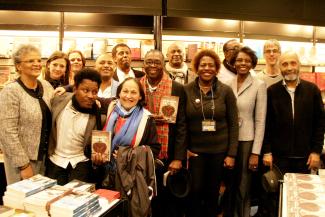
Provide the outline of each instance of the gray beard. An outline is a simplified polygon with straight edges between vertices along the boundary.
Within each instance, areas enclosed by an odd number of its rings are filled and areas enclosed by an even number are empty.
[[[284,78],[286,81],[296,81],[298,77],[298,75],[296,74],[293,74],[289,75],[285,75]]]

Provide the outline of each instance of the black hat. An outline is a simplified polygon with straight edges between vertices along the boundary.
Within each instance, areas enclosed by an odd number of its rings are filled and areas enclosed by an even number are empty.
[[[280,183],[278,182],[283,179],[283,175],[278,167],[274,164],[273,165],[272,170],[270,170],[262,175],[262,185],[265,191],[270,193],[273,192],[278,192]]]
[[[167,186],[172,194],[176,197],[181,198],[183,198],[187,196],[190,190],[191,186],[191,176],[187,169],[183,168],[182,168],[176,173],[172,175],[170,173],[167,178]]]

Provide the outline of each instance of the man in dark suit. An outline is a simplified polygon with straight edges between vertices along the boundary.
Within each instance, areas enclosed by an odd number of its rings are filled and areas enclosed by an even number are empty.
[[[154,198],[152,202],[153,217],[174,217],[183,216],[182,200],[172,195],[163,184],[163,174],[169,170],[172,174],[177,173],[184,165],[186,161],[186,147],[185,142],[186,132],[185,109],[185,96],[183,86],[175,81],[172,80],[164,70],[164,58],[162,52],[158,50],[151,50],[145,55],[144,66],[146,76],[141,79],[140,82],[145,90],[146,100],[146,108],[152,113],[155,118],[158,136],[158,141],[161,145],[161,150],[158,157],[163,163],[164,165],[156,169],[157,184],[158,192],[157,197]],[[176,119],[176,123],[170,123],[159,114],[160,103],[163,96],[175,96],[179,97],[178,111]]]
[[[115,46],[112,50],[112,54],[115,64],[116,62],[117,67],[114,73],[113,78],[115,80],[119,82],[119,83],[123,82],[125,78],[130,77],[137,78],[139,79],[145,75],[145,73],[141,71],[137,70],[131,68],[131,49],[126,44],[122,43],[120,43]]]

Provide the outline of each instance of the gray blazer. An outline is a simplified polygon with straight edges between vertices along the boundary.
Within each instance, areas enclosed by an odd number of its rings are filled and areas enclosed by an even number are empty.
[[[9,161],[11,167],[16,168],[27,164],[31,160],[37,160],[39,147],[42,122],[42,114],[38,99],[31,97],[17,82],[13,82],[4,87],[0,94],[0,139],[1,149],[3,150],[6,157]],[[46,80],[40,80],[43,87],[43,99],[49,108],[51,109],[50,101],[53,96],[53,88]]]
[[[252,153],[256,154],[260,154],[261,149],[263,141],[265,128],[265,122],[267,106],[267,97],[266,84],[262,81],[254,77],[250,73],[238,91],[237,90],[237,76],[228,83],[231,87],[234,93],[237,98],[238,116],[239,124],[239,141],[254,141],[252,151]]]

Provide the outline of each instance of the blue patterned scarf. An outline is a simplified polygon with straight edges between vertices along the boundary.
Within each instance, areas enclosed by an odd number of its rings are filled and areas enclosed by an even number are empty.
[[[131,143],[134,137],[135,136],[143,114],[143,108],[139,106],[140,105],[135,106],[128,111],[126,111],[121,105],[119,100],[116,105],[109,118],[109,120],[107,126],[105,130],[111,132],[113,136],[112,145],[111,144],[112,151],[118,146],[127,146],[131,145]],[[114,135],[114,131],[116,123],[116,122],[119,117],[123,117],[128,119],[126,121],[118,133]]]

